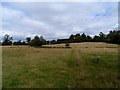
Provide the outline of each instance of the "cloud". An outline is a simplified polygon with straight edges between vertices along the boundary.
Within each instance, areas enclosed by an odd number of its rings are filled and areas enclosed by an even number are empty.
[[[3,32],[6,33],[11,34],[14,38],[15,39],[21,38],[22,39],[28,36],[32,37],[36,35],[41,35],[47,39],[49,40],[54,39],[63,38],[67,38],[71,35],[69,34],[84,33],[91,35],[97,34],[102,31],[102,32],[107,33],[110,31],[108,30],[115,28],[118,22],[118,3],[112,2],[92,2],[84,3],[86,2],[75,3],[67,2],[63,3],[57,2],[52,3],[52,2],[47,3],[43,2],[22,2],[24,3],[16,2],[3,2],[2,5],[2,17],[3,15],[2,22]]]
[[[83,2],[83,0],[56,0],[58,1],[54,0],[1,0],[4,2]],[[120,0],[84,0],[84,2],[118,2]]]

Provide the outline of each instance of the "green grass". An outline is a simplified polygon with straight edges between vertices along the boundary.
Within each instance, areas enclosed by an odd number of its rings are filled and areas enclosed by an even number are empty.
[[[118,81],[119,81],[118,71],[120,71],[120,67],[118,65],[118,46],[114,44],[98,43],[73,43],[69,45],[73,48],[68,49],[60,48],[61,49],[53,48],[35,48],[27,46],[19,46],[3,47],[2,52],[2,59],[3,57],[2,64],[3,71],[2,74],[2,84],[3,88],[60,88],[60,87],[64,88],[68,87],[69,88],[117,88],[119,83]],[[59,46],[63,47],[65,45],[63,44],[58,44],[56,45],[50,45],[53,46]]]

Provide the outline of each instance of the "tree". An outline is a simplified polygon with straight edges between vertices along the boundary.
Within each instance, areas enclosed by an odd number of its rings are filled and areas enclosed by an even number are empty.
[[[29,44],[31,46],[42,46],[42,43],[41,45],[40,40],[38,36],[35,36],[34,39],[33,38]]]
[[[94,42],[99,42],[100,40],[99,36],[95,35],[93,39]]]
[[[26,39],[28,45],[30,43],[31,39],[32,38],[28,37]]]
[[[50,41],[46,41],[46,44],[50,44]]]
[[[84,41],[82,42],[86,41],[86,36],[84,32],[81,36],[81,41]]]
[[[5,34],[3,40],[2,45],[11,45],[12,43],[13,38],[11,37],[9,36],[11,35]]]
[[[74,37],[73,33],[69,38],[70,43],[71,42],[74,42],[75,37]]]
[[[24,41],[19,40],[15,42],[12,44],[17,45],[27,45],[25,41]]]
[[[57,41],[56,40],[52,40],[51,42],[50,40],[50,44],[57,44]]]
[[[106,38],[106,41],[110,43],[120,44],[120,30],[112,30],[114,31],[110,31]]]
[[[103,41],[104,42],[106,38],[106,35],[102,32],[100,32],[99,35],[100,41]]]
[[[92,41],[92,36],[91,38],[88,34],[86,37],[86,41],[90,41],[88,42]]]
[[[44,36],[40,36],[39,40],[40,38],[40,43],[43,45],[47,44],[46,40],[42,37]]]
[[[45,44],[46,44],[46,40],[41,36],[42,37],[36,36],[35,35],[34,40],[33,38],[29,44],[31,46],[41,46]]]
[[[75,37],[75,42],[80,42],[81,41],[81,37],[80,34],[77,34],[73,37]]]

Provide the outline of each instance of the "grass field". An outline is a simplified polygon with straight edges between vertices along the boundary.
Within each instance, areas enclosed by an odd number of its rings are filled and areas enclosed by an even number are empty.
[[[72,88],[117,88],[119,85],[119,77],[120,68],[118,65],[119,61],[118,60],[118,45],[113,44],[99,43],[91,43],[88,42],[84,43],[71,43],[70,45],[72,48],[43,48],[36,48],[28,46],[18,46],[2,47],[2,70],[3,68],[2,75],[2,84],[3,88],[61,88],[59,87],[67,88],[65,87]],[[64,46],[64,44],[57,44],[55,45],[50,45],[53,46]]]

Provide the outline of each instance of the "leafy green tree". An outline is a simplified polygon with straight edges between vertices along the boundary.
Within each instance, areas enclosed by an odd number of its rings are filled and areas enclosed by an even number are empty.
[[[98,42],[100,42],[100,37],[96,35],[95,35],[93,39],[93,41]]]
[[[82,41],[81,40],[81,38],[80,34],[77,34],[73,37],[75,37],[75,41],[78,42]]]
[[[106,39],[106,35],[102,32],[100,32],[99,35],[100,41],[103,41],[103,43]]]
[[[88,34],[86,37],[86,41],[92,41],[92,36],[91,38]]]
[[[42,46],[42,43],[41,45],[40,40],[38,36],[35,36],[34,39],[33,38],[29,44],[31,46]]]
[[[42,37],[44,36],[40,36],[40,43],[43,45],[47,44],[46,40]]]
[[[29,44],[31,46],[41,46],[47,43],[46,42],[46,41],[42,36],[38,37],[40,36],[35,36],[34,39],[33,38]]]
[[[86,41],[86,36],[84,32],[81,36],[81,41]]]
[[[111,43],[120,44],[120,30],[112,30],[114,31],[110,31],[106,38],[107,42]]]
[[[9,36],[11,35],[5,34],[3,40],[2,45],[12,45],[12,42],[13,38],[11,37]]]

